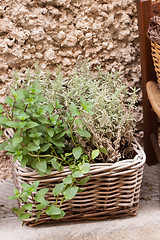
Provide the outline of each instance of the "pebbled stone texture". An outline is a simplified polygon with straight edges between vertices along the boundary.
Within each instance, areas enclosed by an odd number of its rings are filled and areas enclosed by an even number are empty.
[[[62,68],[67,72],[72,70],[78,56],[81,55],[85,58],[91,58],[91,65],[93,68],[99,64],[107,71],[114,70],[120,70],[127,81],[129,85],[138,85],[140,74],[138,35],[137,19],[136,14],[136,2],[132,0],[125,0],[121,1],[117,0],[36,0],[0,0],[0,88],[4,89],[8,78],[12,78],[13,71],[23,69],[24,73],[28,67],[33,67],[38,60],[43,70],[50,70],[54,75],[58,64],[62,64]],[[3,93],[6,91],[2,90],[0,101],[3,101]]]

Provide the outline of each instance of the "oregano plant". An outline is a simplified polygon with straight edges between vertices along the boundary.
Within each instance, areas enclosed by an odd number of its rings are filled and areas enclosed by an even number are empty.
[[[64,107],[57,98],[53,103],[48,103],[42,93],[38,82],[36,81],[30,86],[23,88],[11,90],[11,95],[6,98],[5,103],[10,108],[4,108],[0,105],[0,124],[3,130],[8,128],[12,128],[14,133],[13,137],[3,142],[0,146],[0,150],[6,150],[8,154],[13,156],[13,161],[19,161],[22,167],[27,166],[37,170],[40,175],[50,174],[53,168],[54,169],[61,172],[64,166],[68,166],[71,173],[65,177],[64,177],[62,182],[53,187],[52,193],[54,201],[50,202],[45,199],[49,190],[48,188],[39,188],[41,183],[37,181],[32,184],[26,183],[22,183],[22,192],[20,192],[16,189],[14,189],[14,196],[10,197],[10,199],[18,199],[21,203],[21,209],[13,208],[13,211],[17,214],[19,219],[22,220],[27,219],[31,217],[32,207],[36,206],[37,211],[36,222],[44,212],[55,220],[63,217],[65,213],[61,208],[64,201],[74,198],[78,191],[82,190],[79,186],[84,184],[89,180],[89,176],[85,177],[85,175],[90,171],[90,162],[99,155],[99,149],[95,150],[89,155],[87,155],[79,139],[80,136],[86,142],[93,137],[92,135],[87,129],[84,123],[84,114],[91,115],[93,105],[88,102],[81,101],[81,105],[79,108],[71,101],[68,111],[64,120],[59,113],[59,109]],[[32,200],[32,203],[28,201],[29,196]]]

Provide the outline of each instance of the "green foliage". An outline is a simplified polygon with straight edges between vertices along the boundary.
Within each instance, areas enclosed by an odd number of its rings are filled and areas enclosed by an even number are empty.
[[[92,150],[99,149],[100,153],[97,159],[104,162],[114,162],[126,157],[132,157],[126,155],[128,148],[132,148],[132,142],[135,125],[135,121],[132,114],[135,109],[135,105],[137,100],[137,96],[136,89],[128,88],[126,83],[124,83],[120,73],[116,72],[106,73],[99,67],[93,73],[90,69],[88,61],[79,61],[72,73],[66,78],[64,79],[60,66],[55,77],[53,78],[39,70],[35,74],[32,70],[32,75],[27,75],[29,82],[34,82],[37,78],[48,103],[52,103],[58,99],[58,104],[64,106],[57,108],[57,112],[60,116],[61,119],[65,119],[65,121],[72,120],[75,116],[74,129],[78,133],[77,135],[78,141],[82,142],[84,138],[88,138],[88,141],[84,141],[83,146],[88,156],[91,156]],[[68,115],[70,110],[71,114],[70,119]],[[83,114],[81,114],[81,110],[83,107]],[[25,79],[24,84],[28,84]]]
[[[126,84],[123,84],[119,73],[114,73],[106,74],[98,67],[96,73],[92,74],[87,61],[82,64],[78,65],[69,79],[65,80],[60,68],[54,80],[50,78],[49,74],[43,74],[38,68],[35,74],[31,74],[29,70],[25,79],[19,84],[19,79],[16,75],[14,86],[11,92],[11,96],[7,97],[5,103],[11,108],[8,112],[0,105],[0,124],[4,129],[11,128],[15,131],[13,138],[8,140],[0,145],[0,149],[5,149],[10,154],[14,156],[14,161],[18,160],[22,167],[28,166],[38,171],[40,175],[50,174],[52,169],[59,171],[63,171],[63,166],[69,166],[71,173],[64,177],[63,180],[52,189],[52,201],[46,201],[49,189],[45,188],[39,189],[40,182],[36,182],[32,184],[22,184],[22,193],[15,189],[14,194],[10,199],[18,199],[23,203],[20,209],[12,209],[18,216],[20,220],[31,218],[32,208],[36,206],[37,211],[35,221],[38,221],[39,217],[45,213],[53,219],[57,219],[61,218],[66,214],[63,210],[63,203],[68,200],[73,198],[79,192],[84,190],[78,186],[86,184],[91,177],[84,175],[89,173],[91,162],[114,162],[126,157],[126,153],[131,148],[134,126],[134,121],[132,113],[135,108],[136,98],[136,90],[127,88]],[[28,198],[32,199],[33,203],[28,202]]]
[[[50,174],[52,169],[63,171],[63,166],[68,166],[72,173],[62,179],[64,180],[54,187],[52,192],[54,201],[47,201],[46,199],[49,189],[45,188],[38,190],[39,182],[35,182],[31,185],[27,183],[22,183],[22,191],[20,192],[16,189],[14,189],[14,195],[8,199],[19,199],[23,206],[19,209],[13,208],[13,210],[17,215],[19,220],[29,219],[31,216],[33,206],[36,206],[37,211],[36,222],[44,212],[49,215],[54,219],[58,219],[64,216],[65,212],[61,208],[62,203],[67,200],[71,199],[76,195],[79,190],[78,184],[81,182],[76,178],[83,178],[85,174],[89,172],[89,157],[85,154],[82,146],[78,139],[78,134],[88,141],[88,137],[92,137],[88,130],[78,128],[74,129],[75,121],[81,119],[81,124],[84,125],[82,118],[84,109],[81,105],[81,109],[78,110],[75,104],[71,103],[65,118],[61,119],[58,110],[64,107],[57,99],[52,104],[48,103],[42,94],[37,81],[31,85],[23,89],[11,90],[12,96],[7,98],[6,102],[11,108],[7,111],[0,107],[0,123],[3,129],[11,128],[15,131],[13,137],[0,145],[0,149],[4,149],[14,156],[14,161],[18,160],[23,168],[27,166],[37,170],[40,175]],[[32,202],[28,201],[28,198],[32,198]]]

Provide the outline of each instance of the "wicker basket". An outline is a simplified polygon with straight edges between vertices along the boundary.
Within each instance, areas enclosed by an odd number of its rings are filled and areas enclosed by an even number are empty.
[[[158,81],[160,84],[160,44],[154,41],[151,41],[151,52],[153,60],[154,66]]]
[[[65,217],[57,222],[64,221],[87,220],[95,220],[128,216],[135,215],[139,204],[140,189],[143,175],[143,169],[145,161],[145,154],[141,147],[137,143],[133,145],[137,155],[132,159],[125,160],[112,164],[103,163],[97,164],[91,164],[91,168],[89,174],[91,177],[90,181],[84,185],[84,191],[79,193],[71,200],[65,202],[62,208],[66,213]],[[17,163],[13,163],[12,167],[13,179],[16,187],[21,191],[21,186],[20,184],[24,182],[31,183],[38,180],[40,181],[40,188],[46,187],[50,189],[45,200],[53,201],[51,194],[53,188],[56,184],[61,182],[63,177],[69,174],[70,170],[66,167],[64,167],[64,171],[60,173],[57,171],[52,171],[51,175],[46,175],[42,178],[37,172],[37,171],[27,167],[23,168]],[[26,224],[32,226],[43,223],[54,222],[47,214],[40,217],[37,223],[35,224],[36,213],[37,209],[33,209],[31,218],[23,221]]]

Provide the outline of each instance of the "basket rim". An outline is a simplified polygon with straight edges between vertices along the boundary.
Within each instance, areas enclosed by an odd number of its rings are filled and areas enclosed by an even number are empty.
[[[144,165],[144,164],[146,160],[146,156],[144,151],[135,138],[134,141],[132,144],[134,149],[137,154],[136,155],[133,159],[127,159],[123,160],[113,163],[91,163],[90,165],[90,169],[89,173],[97,173],[103,171],[121,171],[130,168],[136,169],[139,168]],[[12,164],[15,164],[18,169],[21,173],[21,175],[26,175],[27,173],[29,178],[29,175],[39,176],[39,175],[38,171],[30,167],[24,166],[26,167],[22,168],[19,161],[17,161]],[[60,172],[56,170],[52,170],[50,174],[46,174],[42,177],[47,177],[53,175],[59,175],[63,173],[66,174],[70,173],[71,171],[68,166],[64,166],[63,169],[64,170]]]

